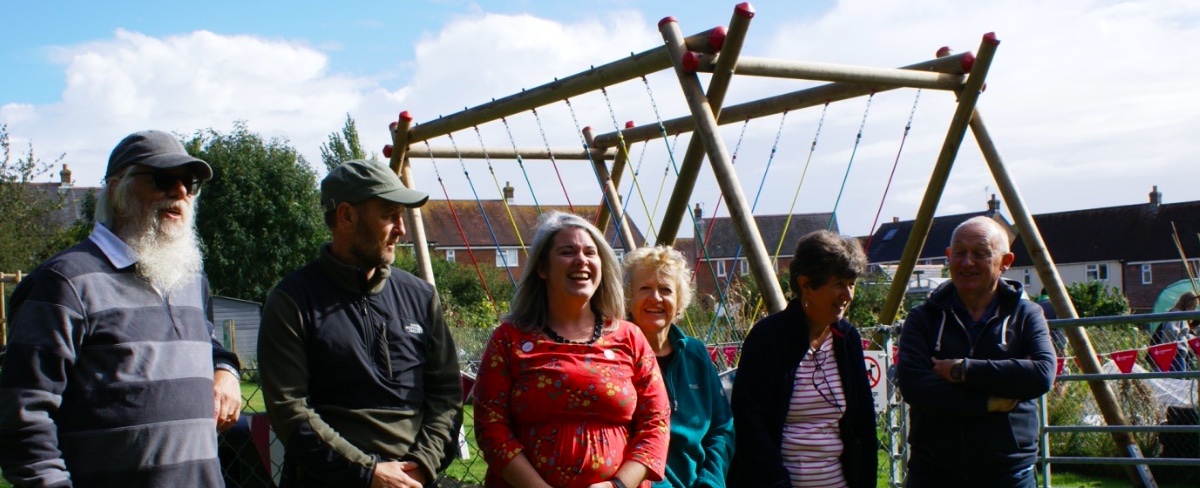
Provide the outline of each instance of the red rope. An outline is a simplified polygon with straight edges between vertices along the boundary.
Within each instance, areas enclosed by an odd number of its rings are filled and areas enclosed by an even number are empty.
[[[901,142],[897,153],[878,208],[869,233],[867,241],[864,247],[864,253],[869,251],[872,239],[877,227],[878,221],[888,193],[902,153],[905,142],[911,129],[920,94],[920,90],[918,90],[914,100],[913,106],[903,134]]]
[[[441,187],[446,198],[447,205],[451,212],[461,237],[476,271],[477,275],[494,310],[499,318],[500,311],[483,275],[478,262],[474,255],[462,225],[452,202],[449,196],[443,181],[439,176],[438,180]]]

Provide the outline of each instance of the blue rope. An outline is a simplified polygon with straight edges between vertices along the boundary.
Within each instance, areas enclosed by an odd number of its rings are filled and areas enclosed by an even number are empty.
[[[510,127],[506,119],[502,117],[502,121],[514,150],[514,154],[517,162],[525,179],[531,195],[534,201],[538,213],[541,214],[542,210],[536,196],[536,193],[529,178],[529,176],[523,163],[523,158],[518,153],[518,149]]]
[[[609,211],[609,214],[615,218],[616,214],[612,203],[604,191],[604,182],[600,179],[601,176],[597,168],[588,143],[582,132],[582,128],[579,124],[574,110],[569,99],[564,100],[569,109],[577,131],[580,135],[581,140],[584,151],[588,156],[588,160],[592,168],[600,187],[603,203]],[[614,236],[624,242],[624,239],[620,239],[622,230],[620,225],[614,225]],[[632,249],[626,250],[631,251]]]
[[[517,282],[507,261],[507,256],[498,240],[476,189],[471,178],[455,141],[452,135],[448,134],[448,137],[455,151],[458,156],[459,162],[471,190],[474,196],[479,210],[484,220],[489,233],[496,247],[497,252],[501,259],[511,283],[516,286]]]
[[[868,98],[862,121],[859,128],[850,158],[835,204],[831,213],[831,217],[827,227],[828,230],[832,230],[832,227],[836,219],[836,212],[843,194],[857,150],[860,144],[872,101],[875,93],[873,91]]]

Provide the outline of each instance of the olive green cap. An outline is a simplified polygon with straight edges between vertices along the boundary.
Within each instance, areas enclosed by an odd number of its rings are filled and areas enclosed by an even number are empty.
[[[333,210],[341,203],[357,204],[374,196],[412,208],[424,205],[429,198],[428,194],[407,188],[401,181],[397,174],[382,162],[375,160],[351,160],[341,164],[328,173],[321,184],[321,197],[323,208],[327,211]]]

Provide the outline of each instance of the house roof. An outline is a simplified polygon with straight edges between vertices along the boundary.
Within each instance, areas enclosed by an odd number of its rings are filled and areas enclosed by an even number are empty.
[[[791,255],[799,238],[812,231],[829,228],[833,217],[832,229],[835,233],[839,229],[832,213],[812,213],[810,214],[792,214],[790,220],[788,215],[759,215],[754,217],[768,254],[774,255],[778,246],[780,255]],[[708,258],[731,258],[737,255],[742,243],[730,217],[698,218],[696,236],[703,243],[704,236],[708,235],[706,250]],[[746,253],[743,249],[739,256],[745,257]],[[711,235],[709,231],[710,223],[712,228]],[[780,245],[782,235],[782,247]]]
[[[881,225],[872,236],[866,250],[869,264],[899,262],[912,231],[915,220],[889,222]],[[936,259],[944,256],[954,230],[959,224],[973,217],[986,216],[996,219],[1006,228],[1011,227],[1001,214],[990,210],[972,213],[935,217],[933,220],[919,259]]]
[[[1172,222],[1177,229],[1185,254],[1190,258],[1200,257],[1200,201],[1156,205],[1151,203],[1070,211],[1037,215],[1033,219],[1056,264],[1119,260],[1127,262],[1134,261],[1178,260],[1180,256],[1173,239]],[[1032,266],[1032,261],[1023,242],[1019,240],[1012,246],[1015,255],[1014,266]]]
[[[42,182],[38,183],[26,183],[27,187],[39,202],[50,206],[51,211],[47,218],[47,227],[57,230],[65,229],[73,225],[83,217],[83,205],[88,194],[99,190],[94,187],[77,187],[70,185],[64,186],[59,182]]]
[[[542,205],[539,210],[538,206],[509,204],[507,212],[502,200],[431,200],[421,208],[427,243],[446,247],[464,247],[463,234],[472,247],[494,248],[497,242],[503,247],[518,247],[523,241],[526,246],[531,244],[536,230],[538,218],[542,213],[554,210],[570,212],[570,207],[563,205]],[[593,206],[575,208],[577,214],[589,221],[594,221],[597,208]],[[624,248],[616,237],[616,227],[610,223],[605,233],[610,244],[616,243],[613,248]],[[630,224],[634,242],[640,245],[644,242],[644,237],[632,220]],[[514,230],[514,221],[520,232],[520,240]],[[404,238],[402,242],[411,243],[411,238]]]

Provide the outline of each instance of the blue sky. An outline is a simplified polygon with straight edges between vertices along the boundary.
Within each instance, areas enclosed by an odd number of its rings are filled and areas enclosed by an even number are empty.
[[[63,154],[81,186],[98,184],[109,150],[125,133],[153,127],[187,135],[210,128],[228,132],[236,120],[245,120],[252,131],[286,139],[319,167],[318,145],[351,114],[370,151],[388,141],[386,126],[402,110],[412,111],[417,123],[661,45],[656,23],[667,14],[676,17],[686,35],[728,23],[735,2],[701,1],[478,2],[448,1],[354,2],[331,8],[324,2],[196,2],[165,6],[162,2],[1,2],[5,16],[0,34],[0,118],[20,150],[30,143],[45,160]],[[1141,203],[1155,184],[1168,202],[1200,199],[1195,160],[1200,151],[1200,103],[1195,103],[1195,80],[1199,78],[1200,3],[1188,1],[1015,0],[994,5],[946,0],[844,0],[815,2],[758,1],[743,56],[891,67],[927,60],[943,44],[960,51],[976,50],[982,35],[993,30],[1002,41],[979,107],[1031,209],[1037,213]],[[847,187],[837,212],[844,233],[865,234],[872,226],[916,91],[885,92],[873,99],[864,125],[865,98],[831,105],[794,212],[829,212],[854,154]],[[742,137],[737,172],[751,200],[767,172],[759,213],[787,213],[821,113],[819,108],[759,120],[723,127],[722,134],[731,152]],[[953,110],[953,96],[924,90],[881,218],[913,218]],[[664,119],[684,115],[687,109],[672,73],[649,75],[650,94],[639,80],[610,89],[611,109],[599,93],[575,99],[580,123],[607,132],[623,121],[652,122],[651,94]],[[978,211],[995,188],[971,137],[967,136],[938,214]],[[439,172],[452,198],[473,198],[461,170],[468,167],[484,198],[498,197],[485,162],[413,161],[419,186],[440,197]],[[643,168],[642,201],[629,211],[643,228],[662,217],[657,189],[671,159],[661,142],[632,148]],[[538,165],[529,186],[512,161],[493,161],[498,182],[513,181],[519,203],[564,201],[561,190]],[[512,140],[498,122],[480,127],[485,147],[542,146],[539,130],[529,113],[511,116]],[[740,103],[812,86],[813,82],[738,77],[732,85],[728,103]],[[578,147],[578,135],[564,105],[541,109],[546,136],[555,147]],[[598,193],[590,171],[577,165],[565,169],[572,200],[594,201]],[[719,192],[706,169],[692,201],[715,209]],[[455,144],[479,147],[475,132],[456,133]],[[858,148],[853,144],[860,125],[865,132]],[[449,146],[447,137],[431,144]]]

